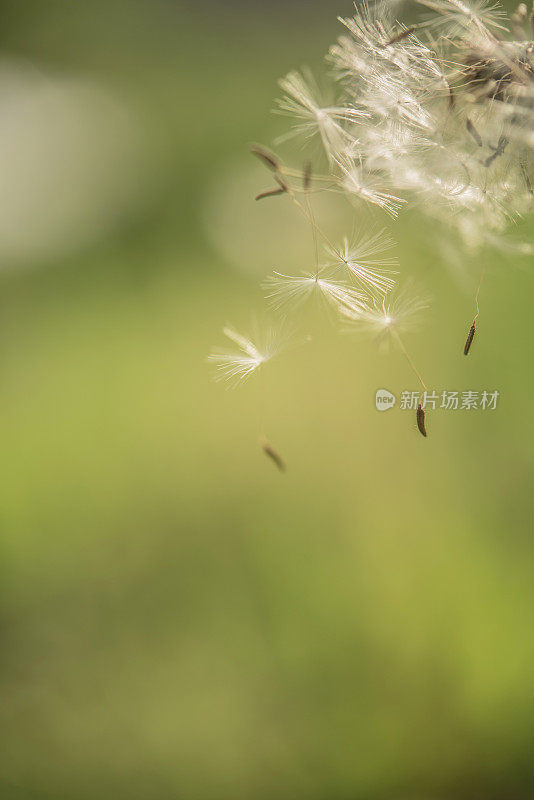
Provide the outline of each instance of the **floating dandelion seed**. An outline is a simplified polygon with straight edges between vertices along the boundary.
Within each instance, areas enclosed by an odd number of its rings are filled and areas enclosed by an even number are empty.
[[[354,331],[359,329],[365,332],[387,335],[394,333],[399,334],[416,330],[421,320],[421,315],[429,306],[429,298],[414,293],[413,284],[409,283],[399,290],[394,290],[384,297],[380,298],[373,297],[363,308],[351,308],[341,309],[343,318],[355,324]]]
[[[226,326],[222,332],[238,347],[238,351],[216,351],[208,356],[208,361],[215,366],[215,379],[219,381],[227,381],[234,386],[243,382],[280,351],[281,347],[277,334],[271,328],[264,334],[262,344],[256,343],[250,338],[237,332],[232,326]]]
[[[308,138],[319,135],[324,148],[331,155],[343,152],[348,144],[349,136],[343,125],[344,122],[360,120],[366,116],[365,110],[341,105],[331,105],[322,101],[319,90],[310,72],[305,75],[295,71],[290,73],[279,82],[286,97],[278,101],[277,109],[279,113],[292,117],[296,121],[291,131],[283,139],[299,135]]]
[[[412,330],[417,326],[422,311],[428,308],[428,299],[413,294],[412,287],[408,284],[400,292],[384,297],[380,300],[373,298],[367,306],[362,309],[356,308],[349,310],[342,310],[342,315],[351,322],[352,330],[378,334],[379,341],[388,343],[392,339],[400,349],[425,392],[427,387],[411,356],[405,346],[401,336],[402,332]]]
[[[276,310],[286,312],[299,307],[315,294],[339,311],[351,311],[357,308],[365,309],[367,298],[355,290],[346,283],[310,274],[305,274],[301,276],[290,276],[279,273],[275,273],[264,282],[263,287],[267,291],[266,298]]]
[[[395,244],[385,229],[367,234],[363,233],[349,241],[346,237],[341,248],[327,246],[326,250],[331,259],[331,267],[339,266],[367,293],[387,294],[395,286],[395,279],[388,276],[397,272],[398,262],[396,258],[377,258],[380,254],[391,249]]]

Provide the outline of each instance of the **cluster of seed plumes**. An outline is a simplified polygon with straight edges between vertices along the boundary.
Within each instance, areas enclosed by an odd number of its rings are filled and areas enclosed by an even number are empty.
[[[407,207],[433,219],[437,230],[450,229],[457,247],[476,256],[480,274],[475,297],[476,311],[462,352],[468,356],[474,339],[479,312],[479,298],[489,248],[520,256],[534,253],[531,243],[510,239],[513,223],[534,209],[534,11],[521,4],[510,18],[491,0],[420,0],[406,9],[407,18],[403,23],[397,2],[357,3],[354,16],[340,20],[346,30],[328,52],[321,90],[310,71],[292,72],[279,82],[283,93],[276,110],[292,120],[284,139],[297,137],[304,146],[320,144],[321,155],[299,169],[290,169],[273,151],[257,146],[251,148],[273,175],[273,185],[259,193],[258,200],[287,195],[311,227],[315,253],[314,268],[304,273],[273,273],[264,283],[267,300],[283,318],[288,317],[314,296],[322,299],[345,324],[392,339],[406,358],[424,390],[426,386],[401,340],[401,332],[413,326],[427,302],[413,293],[409,283],[397,287],[397,260],[391,256],[392,240],[383,224],[369,224],[370,217],[396,218]],[[340,241],[332,241],[317,222],[312,202],[315,191],[338,191],[354,204],[357,233]],[[267,349],[227,328],[227,335],[240,346],[240,352],[212,354],[220,376],[242,381],[276,353],[272,331]],[[424,410],[417,408],[418,430],[426,437]]]

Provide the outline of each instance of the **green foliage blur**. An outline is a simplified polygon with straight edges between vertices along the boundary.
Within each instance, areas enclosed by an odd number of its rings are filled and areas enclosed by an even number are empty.
[[[468,360],[461,354],[472,317],[478,263],[448,269],[433,247],[433,231],[413,213],[392,226],[402,266],[432,292],[434,300],[421,332],[406,338],[411,354],[433,389],[500,391],[497,411],[429,412],[427,441],[417,433],[414,415],[398,408],[380,415],[374,408],[375,389],[417,390],[413,375],[399,353],[380,354],[372,340],[341,336],[324,316],[311,320],[312,342],[292,350],[235,392],[212,382],[205,358],[228,321],[245,330],[262,302],[259,280],[270,268],[305,269],[313,255],[309,233],[284,198],[253,204],[269,179],[246,152],[249,141],[271,142],[286,123],[270,114],[278,77],[294,67],[317,63],[338,32],[337,14],[350,14],[350,3],[190,4],[168,0],[7,0],[1,3],[0,128],[15,123],[3,109],[9,86],[15,97],[42,79],[100,87],[125,112],[133,136],[128,146],[104,113],[67,115],[75,134],[71,166],[93,159],[79,180],[61,166],[26,178],[30,190],[18,198],[16,177],[42,140],[42,125],[24,123],[8,139],[15,155],[3,161],[0,130],[0,214],[20,221],[22,235],[5,226],[11,249],[0,248],[0,436],[3,457],[0,462],[0,799],[35,800],[510,800],[534,798],[534,718],[532,613],[534,598],[531,270],[489,256],[478,334]],[[257,445],[261,417],[264,431],[288,463],[287,474],[279,474]],[[106,134],[103,145],[76,150],[90,124]],[[48,103],[32,112],[32,120],[51,120]],[[70,214],[69,246],[62,241],[62,221]]]

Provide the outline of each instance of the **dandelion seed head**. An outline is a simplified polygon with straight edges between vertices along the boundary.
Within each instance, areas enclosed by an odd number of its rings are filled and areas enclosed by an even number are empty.
[[[520,216],[533,212],[534,202],[534,45],[529,39],[527,14],[520,14],[507,22],[504,10],[493,0],[417,0],[422,13],[408,29],[391,2],[356,2],[354,15],[340,20],[346,31],[330,49],[326,60],[334,76],[328,101],[308,74],[292,72],[280,83],[286,95],[279,107],[295,119],[290,133],[306,141],[318,134],[328,157],[332,186],[356,204],[369,207],[393,217],[410,206],[461,231],[468,216],[470,228],[478,227],[481,240],[487,230],[500,234]]]

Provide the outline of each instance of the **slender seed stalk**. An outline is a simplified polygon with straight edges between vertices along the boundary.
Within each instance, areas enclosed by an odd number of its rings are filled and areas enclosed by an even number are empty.
[[[315,261],[315,280],[318,281],[319,273],[319,257],[318,252],[317,229],[310,196],[311,176],[311,163],[307,162],[304,169],[303,180],[305,195],[305,201],[306,207],[311,224],[312,235]]]
[[[276,466],[282,473],[286,471],[286,464],[283,458],[277,450],[272,446],[264,432],[265,428],[265,416],[266,400],[264,379],[262,370],[260,368],[259,375],[260,410],[259,419],[259,426],[258,441],[261,448],[264,453]]]
[[[315,233],[314,240],[316,248],[316,281],[318,278],[318,265],[317,242],[317,233],[336,256],[348,267],[351,266],[342,251],[333,244],[331,240],[323,230],[316,223],[311,207],[304,206],[298,199],[293,189],[288,185],[287,192],[293,202],[309,223]]]
[[[406,349],[397,331],[393,327],[392,331],[399,346],[402,352],[409,364],[412,370],[416,376],[424,391],[428,392],[427,386],[426,386],[421,375],[414,364],[413,360]]]
[[[483,269],[481,273],[480,279],[478,284],[475,296],[476,313],[473,321],[473,325],[479,317],[480,310],[479,312],[479,296],[483,280],[485,275],[486,269],[486,263],[484,263]]]

